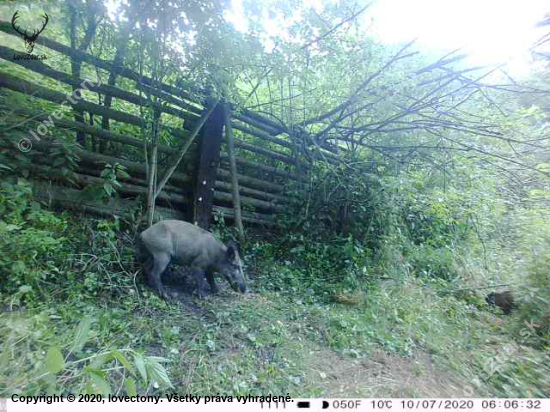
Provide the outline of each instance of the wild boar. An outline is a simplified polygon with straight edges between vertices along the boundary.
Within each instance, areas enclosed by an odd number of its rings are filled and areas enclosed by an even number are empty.
[[[138,237],[136,247],[136,258],[142,265],[148,284],[159,293],[162,298],[169,298],[160,277],[170,263],[188,266],[196,279],[199,298],[204,299],[207,279],[213,292],[218,292],[214,277],[215,272],[220,273],[229,283],[235,291],[246,292],[246,285],[243,273],[241,260],[235,242],[230,241],[225,244],[218,240],[209,232],[187,222],[174,220],[164,220],[155,224],[141,233]]]
[[[509,291],[505,291],[501,292],[492,292],[488,294],[486,298],[486,302],[490,305],[492,305],[500,307],[503,313],[506,315],[510,314],[513,309],[517,307],[515,301],[511,292]]]

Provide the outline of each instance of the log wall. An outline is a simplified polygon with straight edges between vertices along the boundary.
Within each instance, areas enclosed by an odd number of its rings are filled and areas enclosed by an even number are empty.
[[[157,82],[126,67],[118,68],[116,85],[107,85],[107,79],[113,68],[113,62],[71,48],[44,36],[39,37],[36,43],[48,60],[14,60],[14,55],[25,55],[22,41],[13,40],[17,36],[9,22],[0,21],[0,31],[11,46],[19,44],[20,50],[0,44],[0,98],[15,101],[9,94],[25,96],[25,104],[11,104],[3,109],[20,122],[19,132],[31,139],[34,153],[44,154],[30,168],[37,198],[62,207],[68,207],[89,213],[135,217],[134,211],[145,204],[147,189],[147,165],[151,136],[150,112],[160,116],[159,175],[163,175],[164,164],[188,136],[205,111],[207,97],[169,84]],[[247,110],[231,111],[232,116],[229,120],[234,132],[235,161],[243,221],[270,226],[276,223],[275,215],[291,203],[291,193],[295,193],[301,173],[306,173],[311,166],[300,157],[283,126],[274,119]],[[209,118],[202,128],[197,141],[193,144],[157,199],[157,219],[168,217],[189,220],[198,217],[202,226],[207,226],[212,216],[218,214],[230,219],[234,217],[230,164],[225,138],[221,134],[221,113]],[[56,174],[54,161],[48,156],[57,138],[74,142],[77,133],[85,135],[85,145],[73,150],[78,159],[70,180]],[[131,178],[121,178],[116,195],[108,201],[85,198],[86,187],[101,186],[105,179],[100,175],[106,164],[123,165]],[[75,78],[57,63],[63,59],[82,62],[81,78]],[[32,137],[42,122],[47,122],[48,135],[37,141]],[[74,88],[86,84],[80,99],[68,99]],[[62,106],[66,107],[63,118],[53,118],[53,113]],[[84,113],[83,121],[73,121],[73,112]],[[110,127],[102,126],[102,119],[109,119]],[[106,95],[113,99],[108,106],[104,105]],[[227,107],[230,103],[220,102]]]

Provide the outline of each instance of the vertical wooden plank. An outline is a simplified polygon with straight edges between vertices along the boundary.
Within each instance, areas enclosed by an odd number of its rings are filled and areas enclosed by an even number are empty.
[[[194,197],[193,218],[193,222],[202,228],[209,229],[212,212],[215,182],[220,159],[220,152],[223,133],[224,119],[224,111],[222,103],[218,103],[210,116],[202,128],[200,133],[197,171]]]
[[[155,109],[154,112],[152,128],[151,149],[150,163],[147,172],[148,173],[147,178],[147,221],[148,227],[153,225],[157,193],[156,192],[156,188],[158,163],[158,137],[160,125],[161,114],[159,110]],[[147,156],[146,151],[145,154]]]
[[[234,150],[234,144],[233,131],[231,123],[231,109],[229,105],[224,106],[225,116],[225,132],[227,140],[228,154],[230,165],[232,187],[234,218],[235,224],[238,231],[239,241],[242,245],[244,242],[244,231],[242,221],[239,188],[236,162]]]

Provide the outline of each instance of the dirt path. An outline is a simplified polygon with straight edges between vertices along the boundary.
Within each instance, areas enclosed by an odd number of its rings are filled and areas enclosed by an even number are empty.
[[[317,375],[317,382],[326,392],[323,396],[332,397],[428,397],[434,398],[451,397],[465,397],[463,389],[468,383],[462,382],[455,377],[453,373],[438,369],[431,358],[427,353],[418,351],[411,357],[406,358],[395,355],[389,355],[381,350],[373,351],[369,358],[353,359],[342,356],[331,350],[322,349],[312,354],[310,366],[313,373]]]
[[[338,398],[347,397],[397,397],[454,398],[468,396],[464,389],[470,385],[456,376],[456,373],[438,368],[432,357],[426,351],[416,350],[412,357],[404,357],[394,354],[389,354],[381,349],[373,349],[368,357],[355,358],[344,356],[329,348],[310,341],[302,341],[303,346],[298,352],[305,370],[303,371],[307,378],[304,384],[322,390],[322,396]],[[198,304],[193,294],[195,286],[192,279],[186,278],[185,272],[175,271],[166,277],[166,282],[174,300],[194,316],[198,316],[207,321],[216,321],[209,318],[210,313]],[[259,295],[249,295],[244,298],[258,302],[261,308],[268,302]],[[219,301],[236,299],[230,292],[227,296],[223,293],[215,297]],[[239,356],[240,350],[223,353],[220,358]],[[221,281],[220,288],[223,292],[229,287]],[[273,320],[266,319],[267,324]]]

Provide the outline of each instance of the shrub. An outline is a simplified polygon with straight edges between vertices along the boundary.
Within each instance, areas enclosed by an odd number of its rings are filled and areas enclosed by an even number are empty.
[[[56,216],[53,212],[42,209],[39,203],[32,200],[32,191],[29,183],[22,179],[7,179],[0,184],[0,213],[2,217],[0,221],[0,248],[3,252],[0,256],[0,271],[9,275],[9,282],[2,282],[1,288],[8,293],[19,292],[27,293],[41,288],[44,283],[53,282],[60,275],[59,268],[68,257],[65,247],[67,239],[64,235],[67,226],[64,216]]]

